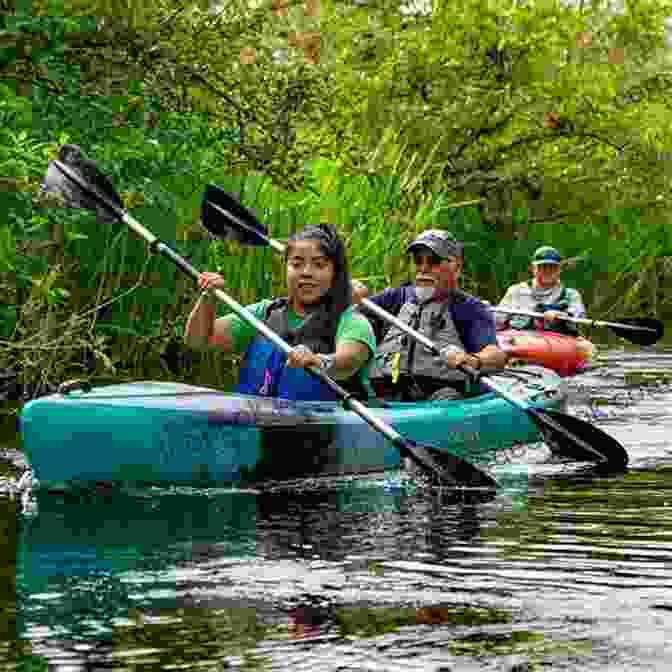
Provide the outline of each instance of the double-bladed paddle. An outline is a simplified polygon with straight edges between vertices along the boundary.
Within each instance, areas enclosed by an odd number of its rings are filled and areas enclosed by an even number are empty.
[[[607,327],[619,336],[638,345],[647,346],[656,343],[664,335],[664,325],[658,320],[650,317],[630,318],[620,318],[619,322],[604,321],[585,318],[576,318],[568,315],[558,318],[564,321],[596,327]],[[495,306],[491,306],[491,310],[500,313],[525,316],[534,318],[543,319],[543,313]]]
[[[63,145],[59,152],[59,158],[50,162],[43,184],[43,191],[60,193],[66,206],[96,210],[101,220],[108,219],[112,216],[125,224],[148,242],[152,251],[168,258],[183,272],[197,281],[200,273],[183,258],[171,249],[125,211],[121,200],[111,183],[98,169],[95,163],[83,156],[79,147],[75,145]],[[309,369],[310,373],[317,377],[332,390],[343,402],[345,407],[354,412],[393,443],[402,456],[412,459],[417,465],[439,478],[442,482],[455,485],[467,485],[479,488],[494,488],[497,484],[492,477],[462,459],[431,446],[423,445],[402,436],[323,372],[317,369]],[[278,349],[287,354],[292,348],[271,329],[223,291],[218,289],[212,291],[215,297],[272,342]]]
[[[621,444],[600,429],[580,419],[557,411],[538,408],[515,396],[487,376],[481,376],[477,379],[486,387],[528,415],[537,426],[547,442],[555,452],[579,461],[592,461],[616,470],[627,467],[628,456]],[[205,226],[215,237],[235,240],[244,245],[270,246],[277,251],[284,252],[285,245],[268,237],[266,230],[251,211],[243,207],[234,197],[215,185],[208,185],[202,200],[201,218]],[[380,318],[395,325],[435,354],[440,356],[440,351],[433,342],[368,299],[362,299],[362,305]],[[464,372],[473,376],[475,372],[466,367],[461,367]]]

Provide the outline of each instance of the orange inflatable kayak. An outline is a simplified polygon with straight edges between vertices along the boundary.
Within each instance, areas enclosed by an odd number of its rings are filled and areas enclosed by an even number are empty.
[[[537,364],[553,370],[563,376],[572,375],[582,370],[595,355],[595,346],[588,340],[582,337],[567,336],[550,331],[525,331],[508,329],[497,332],[498,346],[509,353],[511,358],[510,363],[517,360],[531,364]]]

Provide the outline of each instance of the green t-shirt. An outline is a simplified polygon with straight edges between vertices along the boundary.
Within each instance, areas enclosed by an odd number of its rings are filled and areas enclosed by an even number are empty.
[[[375,396],[369,380],[369,371],[376,349],[376,339],[370,323],[364,316],[348,307],[341,315],[337,328],[335,339],[337,344],[349,341],[364,343],[368,347],[370,354],[369,360],[358,372],[361,380],[370,397]],[[233,343],[233,352],[239,354],[246,350],[257,334],[257,330],[234,313],[223,316],[229,323],[229,327]],[[267,309],[272,302],[269,298],[244,307],[262,322],[265,318]],[[300,329],[306,318],[298,315],[288,306],[287,320],[289,330]]]

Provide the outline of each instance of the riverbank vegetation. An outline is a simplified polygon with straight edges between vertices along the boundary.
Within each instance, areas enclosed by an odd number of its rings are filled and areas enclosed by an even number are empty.
[[[39,193],[39,183],[60,143],[77,142],[111,179],[132,215],[200,268],[217,269],[227,277],[231,293],[243,303],[283,291],[282,259],[267,249],[248,249],[210,241],[198,220],[202,192],[210,181],[236,192],[278,239],[310,221],[334,221],[347,240],[354,274],[376,289],[408,278],[405,244],[427,225],[448,228],[466,242],[465,288],[495,302],[511,282],[525,278],[530,252],[541,243],[557,245],[569,258],[565,281],[583,291],[593,317],[646,313],[666,320],[670,317],[672,141],[671,73],[664,23],[672,8],[667,0],[641,0],[619,13],[609,13],[597,2],[573,9],[556,2],[494,5],[483,0],[436,4],[431,15],[397,12],[380,2],[362,6],[314,0],[211,6],[204,2],[100,3],[92,0],[69,2],[4,3],[0,21],[0,268],[0,368],[18,371],[22,383],[53,384],[72,376],[95,378],[165,377],[222,386],[233,378],[236,362],[185,351],[179,339],[196,290],[166,261],[152,256],[123,225],[100,225],[92,213],[57,208]]]

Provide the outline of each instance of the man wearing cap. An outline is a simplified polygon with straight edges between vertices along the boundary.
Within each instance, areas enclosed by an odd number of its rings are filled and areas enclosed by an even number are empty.
[[[466,376],[456,368],[463,364],[477,370],[503,368],[508,356],[497,347],[495,322],[492,312],[478,299],[460,290],[458,284],[463,265],[462,245],[449,232],[432,229],[423,233],[408,246],[407,252],[412,255],[415,267],[415,283],[395,288],[389,288],[369,299],[434,342],[443,353],[437,357],[397,327],[384,325],[362,305],[358,309],[368,316],[375,329],[379,344],[370,373],[371,382],[379,397],[404,401],[456,398],[478,392],[477,385],[472,389]],[[357,303],[368,295],[368,288],[357,281],[353,287],[353,302]]]
[[[563,286],[560,280],[562,261],[562,256],[555,247],[543,246],[536,250],[532,257],[530,267],[533,277],[532,282],[524,282],[513,285],[509,288],[500,302],[499,307],[513,310],[517,309],[545,314],[543,320],[528,317],[497,313],[497,328],[528,329],[532,328],[550,330],[569,335],[577,335],[578,332],[574,324],[561,319],[567,315],[578,318],[585,317],[585,309],[579,291]]]

